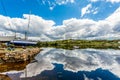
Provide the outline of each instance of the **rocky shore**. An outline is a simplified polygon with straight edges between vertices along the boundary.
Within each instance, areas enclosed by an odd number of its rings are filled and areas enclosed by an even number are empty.
[[[12,80],[6,75],[0,74],[0,80]]]
[[[4,63],[13,62],[21,62],[28,61],[32,59],[33,59],[34,56],[39,53],[41,49],[39,48],[25,48],[27,49],[22,49],[10,51],[0,51],[0,63]]]

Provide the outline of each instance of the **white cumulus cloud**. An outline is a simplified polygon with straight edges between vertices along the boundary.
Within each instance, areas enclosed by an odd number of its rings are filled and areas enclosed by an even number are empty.
[[[33,36],[31,35],[35,36],[38,35],[36,36],[41,36],[47,32],[50,31],[50,30],[55,23],[54,21],[50,20],[45,20],[42,18],[38,16],[34,15],[30,15],[30,25],[28,30],[28,23],[29,15],[28,14],[24,14],[23,17],[25,18],[11,18],[0,15],[0,27],[4,30],[9,30],[4,32],[7,32],[4,34],[8,35],[8,32],[11,31],[19,33],[24,34],[26,30],[27,30],[30,35]],[[10,23],[11,25],[12,26],[9,25]]]
[[[0,15],[0,31],[3,31],[0,33],[1,35],[6,34],[7,36],[7,32],[16,32],[23,35],[28,28],[29,38],[31,37],[32,39],[34,36],[38,37],[37,39],[45,41],[46,40],[51,40],[68,39],[101,39],[119,39],[120,37],[120,18],[120,8],[118,8],[115,12],[105,19],[103,20],[96,21],[89,19],[79,19],[73,18],[66,20],[64,20],[62,25],[56,26],[55,27],[55,22],[52,20],[46,20],[39,16],[35,15],[30,15],[30,23],[29,30],[28,27],[28,23],[29,15],[27,14],[23,14],[24,18],[12,18]],[[11,25],[11,26],[9,25],[10,23]]]

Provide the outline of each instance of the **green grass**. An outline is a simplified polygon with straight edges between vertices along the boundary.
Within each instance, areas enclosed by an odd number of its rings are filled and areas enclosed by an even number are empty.
[[[55,41],[43,42],[38,42],[37,45],[39,47],[51,47],[60,48],[69,49],[73,49],[75,45],[76,46],[79,46],[80,49],[87,48],[103,49],[110,49],[108,48],[113,49],[119,49],[118,46],[120,46],[120,44],[117,42],[120,40],[57,40],[59,41]]]

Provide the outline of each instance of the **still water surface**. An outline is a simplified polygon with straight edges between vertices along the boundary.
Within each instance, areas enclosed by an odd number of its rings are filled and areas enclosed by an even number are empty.
[[[7,72],[6,74],[14,80],[120,80],[120,50],[106,49],[107,50],[91,49],[81,49],[69,50],[50,48],[43,48],[43,51],[38,54],[35,58],[38,61],[34,62],[33,62],[27,65],[25,69],[19,72]]]

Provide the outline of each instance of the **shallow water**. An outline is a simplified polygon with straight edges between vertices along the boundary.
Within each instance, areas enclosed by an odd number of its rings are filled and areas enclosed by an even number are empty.
[[[33,62],[27,65],[25,69],[20,72],[7,72],[6,74],[14,80],[120,80],[120,50],[106,49],[107,50],[91,49],[81,49],[69,50],[50,48],[44,48],[43,51],[38,54],[35,58],[38,61],[34,62]]]

